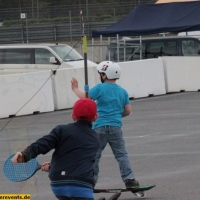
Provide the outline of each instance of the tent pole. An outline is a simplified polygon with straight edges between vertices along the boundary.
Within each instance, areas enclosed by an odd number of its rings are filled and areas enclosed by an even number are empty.
[[[92,38],[92,60],[94,63],[94,38]]]
[[[108,51],[109,55],[109,62],[110,60],[110,52],[111,48],[110,43],[110,37],[108,37],[108,43],[109,47]]]
[[[140,35],[140,60],[142,60],[142,37]]]
[[[119,35],[117,33],[117,60],[119,63]]]
[[[126,40],[124,39],[123,43],[124,41],[124,63],[126,60]]]
[[[100,35],[100,43],[101,47],[100,54],[101,62],[102,60],[102,35]]]

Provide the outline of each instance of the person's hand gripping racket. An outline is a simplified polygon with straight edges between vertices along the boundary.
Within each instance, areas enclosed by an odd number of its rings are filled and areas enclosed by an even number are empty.
[[[44,162],[41,167],[41,170],[47,172],[51,171],[50,170],[51,163],[49,162]]]
[[[12,162],[16,164],[16,163],[20,163],[24,162],[23,158],[23,154],[21,152],[17,152],[11,160],[12,160]]]
[[[21,152],[17,152],[12,159],[12,162],[16,164],[17,163],[23,163],[24,162],[23,155]],[[50,170],[51,163],[49,162],[44,162],[41,166],[41,170],[47,172],[51,171]]]

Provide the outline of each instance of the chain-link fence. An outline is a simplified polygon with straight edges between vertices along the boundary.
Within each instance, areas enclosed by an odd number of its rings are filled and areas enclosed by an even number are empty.
[[[9,8],[1,9],[0,10],[0,43],[27,42],[31,42],[67,40],[71,40],[76,39],[81,37],[82,33],[83,24],[84,22],[84,31],[87,36],[90,37],[93,30],[98,30],[107,27],[112,24],[126,16],[131,11],[139,4],[155,3],[155,0],[131,0],[127,2],[120,3],[114,4],[116,3],[91,4],[87,3],[83,4],[83,2],[76,5],[48,6],[43,5],[37,0],[26,1],[18,0],[20,1],[12,0],[12,3]],[[83,21],[80,14],[80,13],[81,9],[83,14]],[[0,8],[3,6],[0,3]]]
[[[44,4],[43,6],[39,4],[39,0],[35,1],[17,1],[13,0],[9,8],[0,9],[0,22],[3,22],[3,25],[9,25],[20,24],[20,19],[21,13],[26,14],[29,24],[38,23],[66,22],[72,21],[80,21],[80,10],[83,10],[84,20],[89,21],[100,21],[105,20],[114,21],[120,19],[126,15],[140,3],[154,3],[154,0],[145,0],[141,1],[135,0],[130,0],[129,2],[117,3],[118,4],[112,3],[105,3],[101,5],[99,4],[83,4],[67,6],[68,5],[46,7]]]

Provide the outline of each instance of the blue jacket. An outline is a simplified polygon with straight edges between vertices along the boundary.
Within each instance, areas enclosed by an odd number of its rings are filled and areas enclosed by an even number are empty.
[[[55,150],[52,156],[51,165],[49,176],[52,186],[61,185],[73,185],[91,188],[94,186],[94,180],[93,165],[95,160],[95,156],[100,144],[96,132],[92,130],[92,126],[91,122],[85,121],[79,121],[65,125],[59,125],[52,130],[48,135],[44,136],[36,141],[29,146],[22,152],[24,155],[26,161],[36,157],[40,154],[47,154],[50,150],[55,149]]]

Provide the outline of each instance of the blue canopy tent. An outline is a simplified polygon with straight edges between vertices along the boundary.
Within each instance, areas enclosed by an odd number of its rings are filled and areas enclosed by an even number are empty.
[[[104,29],[98,30],[92,32],[92,38],[98,37],[101,35],[104,37],[116,37],[116,35],[123,36],[138,36],[149,35],[153,34],[170,32],[173,33],[184,32],[191,31],[200,30],[200,1],[193,1],[189,2],[179,2],[159,4],[140,4],[125,17],[114,24]]]

